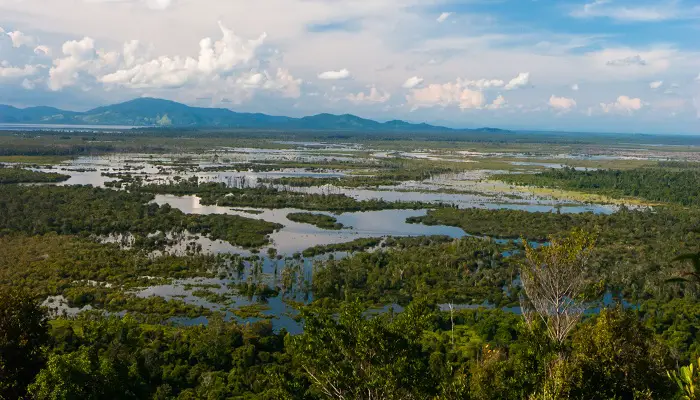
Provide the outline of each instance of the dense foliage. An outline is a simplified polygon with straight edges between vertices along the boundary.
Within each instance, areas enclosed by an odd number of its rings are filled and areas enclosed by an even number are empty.
[[[514,238],[523,237],[529,240],[546,240],[548,234],[562,235],[577,227],[598,234],[598,242],[592,256],[592,271],[602,286],[615,293],[619,292],[631,299],[666,298],[698,295],[698,287],[691,285],[668,285],[665,280],[678,274],[679,269],[687,267],[670,262],[680,254],[697,251],[700,244],[700,235],[693,230],[700,225],[700,213],[694,209],[660,208],[634,210],[624,209],[609,215],[588,213],[576,214],[541,213],[514,210],[452,209],[441,209],[429,211],[427,216],[412,218],[408,221],[459,226],[469,233],[494,237]]]
[[[16,289],[3,289],[0,285],[0,399],[17,399],[25,396],[27,386],[33,381],[34,377],[42,368],[44,361],[43,347],[49,342],[47,319],[37,303],[25,294]]]
[[[305,223],[310,224],[322,229],[337,230],[343,229],[344,227],[343,223],[338,223],[336,218],[328,215],[323,214],[311,213],[289,213],[286,218],[294,222]]]
[[[8,235],[0,238],[0,287],[20,287],[38,298],[59,295],[64,296],[70,306],[81,307],[87,305],[118,312],[124,310],[139,310],[146,314],[161,315],[187,314],[193,311],[202,312],[198,307],[188,306],[176,301],[167,302],[160,297],[139,298],[128,291],[135,287],[182,278],[211,275],[215,271],[225,265],[224,261],[213,256],[196,255],[179,257],[168,255],[154,258],[141,251],[120,249],[117,244],[100,244],[89,240],[65,235],[48,234],[40,236]]]
[[[213,239],[222,239],[246,247],[259,247],[269,242],[267,236],[283,226],[261,220],[232,215],[219,214],[213,215],[188,215],[167,205],[160,206],[149,202],[153,199],[152,195],[133,192],[108,190],[89,187],[25,187],[12,185],[4,187],[0,194],[0,235],[12,232],[23,232],[29,234],[42,234],[52,232],[63,234],[84,234],[105,235],[119,233],[145,236],[159,232],[167,233],[188,231],[205,235]]]
[[[33,171],[26,169],[14,167],[15,168],[4,167],[4,169],[0,163],[0,184],[31,183],[47,183],[60,182],[69,179],[68,175],[53,173],[49,173]]]
[[[423,246],[400,249],[390,249],[370,253],[360,252],[339,260],[330,260],[316,265],[312,283],[316,298],[329,298],[341,300],[360,299],[380,303],[395,303],[406,304],[415,298],[428,298],[435,302],[479,303],[486,301],[496,304],[515,304],[518,298],[518,289],[506,292],[501,288],[510,286],[517,274],[512,264],[501,254],[513,246],[503,246],[473,238],[467,238],[450,242],[438,242]]]
[[[392,202],[379,199],[358,200],[343,194],[327,194],[305,193],[280,190],[268,187],[242,188],[230,188],[222,183],[201,183],[185,180],[174,184],[153,184],[143,185],[136,183],[125,186],[131,191],[143,193],[171,194],[180,195],[198,195],[201,199],[202,204],[206,204],[233,207],[289,208],[324,211],[340,212],[347,211],[365,211],[389,209],[419,209],[444,206],[439,204],[420,202]]]
[[[633,312],[614,307],[582,322],[571,338],[558,348],[548,342],[539,327],[527,328],[516,315],[498,310],[464,310],[447,313],[418,301],[399,314],[391,312],[369,317],[358,303],[349,302],[334,311],[321,307],[308,307],[301,312],[306,328],[303,334],[295,336],[273,332],[268,321],[242,326],[211,315],[208,326],[182,327],[145,324],[128,315],[122,318],[85,314],[76,319],[52,320],[49,338],[44,324],[31,329],[40,341],[35,343],[36,365],[22,370],[24,378],[14,389],[29,392],[35,399],[99,399],[103,398],[180,399],[208,398],[303,399],[387,399],[428,398],[480,400],[546,398],[590,399],[594,398],[671,399],[682,392],[666,374],[676,364],[667,346]],[[0,357],[22,348],[23,341],[9,340]],[[17,318],[25,324],[37,314],[22,314]],[[4,336],[14,339],[27,333],[14,331]],[[27,361],[13,358],[14,363]]]
[[[700,206],[700,171],[696,166],[692,168],[642,168],[627,170],[607,170],[603,169],[582,171],[571,168],[553,169],[537,174],[516,174],[500,175],[496,178],[512,184],[549,187],[596,193],[616,197],[636,197],[654,202],[675,203],[687,206]],[[681,167],[686,164],[669,164],[673,167]]]

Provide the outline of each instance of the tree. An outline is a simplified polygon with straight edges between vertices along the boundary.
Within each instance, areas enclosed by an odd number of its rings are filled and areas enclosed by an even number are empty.
[[[45,313],[36,301],[25,293],[14,289],[0,288],[0,399],[13,399],[22,398],[26,393],[27,388],[44,364],[44,347],[48,342],[48,327]]]
[[[324,398],[369,400],[376,399],[412,399],[433,397],[437,379],[431,376],[429,365],[429,355],[422,351],[420,340],[430,317],[423,306],[414,304],[395,317],[385,314],[369,318],[364,313],[364,309],[358,302],[342,305],[339,316],[320,308],[302,311],[306,329],[302,335],[290,337],[289,349],[295,360],[307,374],[313,390]]]
[[[645,327],[640,320],[632,311],[624,310],[619,306],[613,309],[604,309],[593,323],[584,324],[572,337],[572,351],[570,360],[573,370],[570,379],[576,383],[571,398],[586,399],[671,399],[675,389],[667,377],[666,369],[670,359],[668,348],[655,338],[653,331]]]
[[[569,333],[580,319],[585,309],[580,300],[586,281],[587,264],[590,254],[595,242],[594,236],[589,233],[576,229],[563,239],[557,239],[551,238],[551,244],[536,249],[525,240],[525,260],[521,268],[521,278],[526,297],[521,299],[521,304],[524,317],[530,326],[535,318],[539,317],[545,324],[547,333],[551,340],[561,345]]]
[[[679,371],[669,371],[667,372],[669,379],[678,386],[681,400],[696,400],[700,399],[700,358],[698,358],[697,363],[698,368],[692,363],[687,366],[681,367]]]
[[[694,283],[700,285],[700,253],[692,253],[690,254],[684,254],[675,258],[673,261],[690,261],[691,265],[693,269],[691,271],[687,271],[681,272],[680,276],[668,279],[667,282],[686,283]]]

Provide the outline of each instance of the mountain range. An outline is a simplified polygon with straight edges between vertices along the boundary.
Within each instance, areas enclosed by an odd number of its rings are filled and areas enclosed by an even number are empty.
[[[153,98],[140,98],[125,102],[101,107],[82,112],[68,111],[46,106],[22,108],[5,105],[0,105],[0,123],[27,124],[90,125],[117,125],[141,127],[227,128],[272,130],[281,129],[316,130],[390,131],[461,131],[504,132],[508,131],[492,128],[468,129],[455,129],[423,123],[415,124],[400,120],[394,120],[383,123],[349,114],[337,115],[324,113],[300,118],[270,115],[259,113],[242,113],[222,108],[211,108],[193,107],[173,101]]]

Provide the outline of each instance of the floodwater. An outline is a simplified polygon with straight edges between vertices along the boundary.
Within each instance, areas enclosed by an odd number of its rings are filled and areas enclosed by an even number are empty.
[[[339,230],[325,230],[309,224],[293,222],[287,219],[288,214],[296,212],[309,212],[305,210],[288,208],[282,209],[271,209],[233,208],[208,205],[201,205],[199,197],[194,196],[157,195],[153,202],[160,204],[167,204],[189,214],[230,214],[282,224],[284,228],[270,235],[274,247],[280,255],[291,255],[313,246],[348,242],[360,238],[392,236],[414,236],[445,235],[455,238],[465,236],[465,232],[461,228],[446,226],[431,226],[405,223],[407,218],[426,215],[427,210],[389,210],[358,212],[350,212],[338,214],[323,212],[314,212],[333,216],[347,228]],[[242,210],[263,211],[259,214],[253,214]],[[218,252],[216,246],[214,252]]]
[[[268,308],[262,311],[264,319],[271,319],[275,330],[284,328],[294,334],[302,329],[293,317],[296,311],[286,300],[309,301],[313,295],[307,290],[315,261],[326,259],[329,255],[296,259],[291,257],[312,246],[342,243],[369,237],[441,235],[458,238],[468,235],[463,229],[449,226],[432,226],[405,223],[407,218],[425,215],[428,210],[390,210],[338,213],[320,212],[333,216],[347,228],[339,230],[324,230],[308,224],[294,222],[287,219],[289,213],[306,211],[291,208],[271,209],[202,205],[198,196],[157,195],[153,201],[159,204],[167,204],[189,214],[231,214],[283,224],[283,228],[270,235],[271,245],[260,250],[258,261],[245,259],[245,273],[239,276],[230,271],[216,278],[200,278],[176,281],[169,284],[142,288],[134,292],[139,296],[160,296],[166,299],[175,299],[224,313],[227,318],[245,322],[256,322],[260,317],[239,317],[232,311],[239,307],[262,303]],[[283,177],[300,177],[323,178],[344,176],[347,172],[343,170],[292,168],[261,172],[236,170],[236,163],[258,161],[349,162],[368,162],[352,156],[357,146],[326,146],[322,143],[284,143],[300,146],[296,149],[220,149],[204,155],[180,154],[171,155],[125,154],[95,157],[83,157],[52,167],[38,170],[68,174],[72,177],[59,185],[89,185],[104,187],[105,183],[117,179],[102,174],[130,174],[143,177],[147,182],[172,182],[178,175],[182,180],[196,176],[200,182],[221,182],[231,187],[256,187],[265,179]],[[609,205],[586,204],[538,196],[505,195],[486,179],[493,171],[468,171],[463,173],[439,175],[423,180],[370,189],[343,188],[330,185],[310,187],[275,187],[279,189],[312,193],[343,194],[359,200],[382,199],[386,201],[414,201],[449,204],[460,208],[511,209],[545,212],[580,213],[613,213],[617,207]],[[240,296],[232,286],[254,276],[250,271],[255,263],[261,269],[255,279],[276,288],[283,271],[292,271],[297,282],[296,289],[265,300]],[[246,258],[254,255],[251,251],[234,246],[227,242],[194,235],[183,235],[185,239],[165,251],[183,255],[193,243],[200,246],[204,254],[236,254]],[[206,290],[228,297],[225,304],[215,303],[193,295],[198,285],[217,285]],[[177,318],[172,321],[182,324],[206,323],[206,316],[194,319]],[[53,299],[60,312],[80,312],[62,306],[61,299]],[[281,259],[266,257],[268,248],[274,248]],[[337,155],[320,155],[313,152],[318,146],[325,153],[336,151]],[[201,171],[207,167],[226,169],[220,172]],[[433,158],[429,153],[417,153],[412,157]],[[348,253],[333,253],[334,258],[346,257]],[[390,156],[382,153],[376,157]]]

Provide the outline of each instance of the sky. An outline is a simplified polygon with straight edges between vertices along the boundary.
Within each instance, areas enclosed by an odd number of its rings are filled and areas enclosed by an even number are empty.
[[[468,128],[487,126],[507,129],[700,134],[700,11],[700,0],[305,0],[0,0],[0,103],[21,107],[45,105],[74,110],[83,110],[144,96],[163,98],[203,107],[222,107],[240,111],[296,116],[326,112],[338,114],[350,113],[383,121],[397,119]]]

